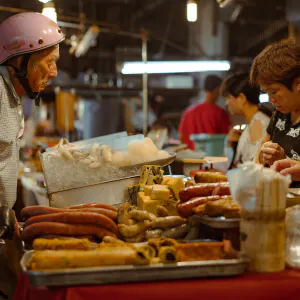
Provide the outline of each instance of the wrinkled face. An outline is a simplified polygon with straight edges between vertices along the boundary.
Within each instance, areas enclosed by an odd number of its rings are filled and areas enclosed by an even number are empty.
[[[46,49],[42,51],[36,52],[31,55],[28,65],[28,73],[27,77],[31,88],[34,92],[40,92],[45,89],[50,79],[57,77],[57,68],[56,63],[59,58],[59,46],[57,45],[50,48]]]
[[[241,105],[239,97],[234,97],[234,96],[230,94],[225,98],[227,99],[226,104],[231,115],[242,115],[241,106]]]
[[[280,83],[274,82],[276,83],[260,83],[260,88],[264,91],[269,94],[270,101],[274,106],[276,110],[282,113],[286,114],[300,109],[300,94],[297,90],[297,85],[296,80],[295,80],[292,87],[292,90],[289,89],[284,85]]]

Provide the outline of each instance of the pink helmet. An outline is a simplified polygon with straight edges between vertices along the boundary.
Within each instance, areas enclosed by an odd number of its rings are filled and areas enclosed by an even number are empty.
[[[10,58],[14,56],[38,51],[58,44],[64,40],[64,36],[58,25],[54,21],[39,13],[30,12],[24,13],[17,14],[5,20],[0,26],[0,64],[2,64]]]

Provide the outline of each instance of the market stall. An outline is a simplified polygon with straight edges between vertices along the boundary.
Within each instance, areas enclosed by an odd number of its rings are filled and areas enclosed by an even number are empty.
[[[284,259],[280,245],[282,233],[277,230],[277,236],[260,242],[260,248],[249,244],[248,238],[241,239],[241,253],[239,249],[240,226],[253,242],[253,232],[241,206],[250,194],[240,194],[256,183],[251,180],[255,167],[237,169],[228,175],[212,170],[194,172],[193,177],[164,175],[162,167],[171,163],[175,158],[174,154],[158,150],[151,140],[140,135],[128,137],[125,132],[71,144],[63,140],[56,146],[43,153],[41,159],[51,206],[29,206],[22,209],[21,216],[25,222],[21,236],[24,251],[15,299],[72,299],[107,298],[160,299],[167,297],[182,299],[196,294],[214,299],[220,297],[235,299],[282,299],[287,296],[295,300],[299,292],[298,283],[300,273],[294,270],[285,270]],[[262,196],[259,208],[275,204],[276,215],[273,226],[282,225],[281,211],[285,209],[288,179],[261,168],[254,177],[258,177],[261,188],[254,193]],[[265,264],[260,260],[261,254],[277,258]],[[268,190],[265,185],[264,171],[271,179],[272,188]],[[260,232],[270,230],[271,222],[267,227],[261,222]],[[215,163],[212,158],[202,163]],[[270,243],[279,243],[277,247],[270,247]],[[295,262],[290,252],[291,266]],[[267,199],[276,199],[275,203]],[[261,213],[264,219],[264,208]]]

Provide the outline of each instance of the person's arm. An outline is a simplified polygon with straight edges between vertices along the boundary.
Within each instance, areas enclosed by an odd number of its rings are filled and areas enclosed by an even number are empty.
[[[261,142],[259,147],[258,148],[256,155],[255,162],[258,163],[262,163],[261,161],[261,157],[262,155],[261,150],[263,146],[263,144],[270,141],[270,135],[267,133],[263,140]]]

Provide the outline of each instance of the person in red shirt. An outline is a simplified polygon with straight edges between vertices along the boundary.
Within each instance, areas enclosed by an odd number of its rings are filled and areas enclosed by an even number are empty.
[[[182,115],[179,127],[179,133],[180,141],[185,144],[191,149],[194,150],[195,149],[193,141],[190,140],[190,134],[199,134],[203,133],[208,134],[226,134],[229,132],[231,125],[229,114],[223,109],[216,104],[220,95],[220,88],[222,81],[218,76],[214,75],[209,75],[205,80],[204,88],[205,92],[205,99],[203,103],[187,108]]]

